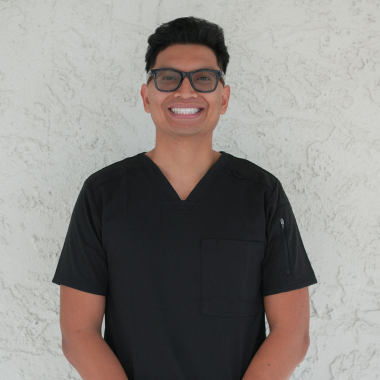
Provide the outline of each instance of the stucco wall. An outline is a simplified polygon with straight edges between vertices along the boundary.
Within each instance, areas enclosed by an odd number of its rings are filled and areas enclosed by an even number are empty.
[[[62,354],[59,321],[59,287],[51,282],[76,198],[85,177],[106,165],[154,147],[155,128],[150,115],[143,110],[140,89],[145,79],[144,58],[148,37],[160,23],[185,16],[203,17],[223,27],[231,59],[227,71],[227,83],[232,87],[228,112],[221,117],[214,134],[213,147],[250,160],[277,176],[283,184],[295,213],[303,241],[319,282],[309,288],[311,312],[310,329],[311,342],[307,355],[290,379],[304,380],[380,380],[380,265],[379,258],[380,236],[380,2],[373,0],[319,0],[181,1],[98,1],[0,0],[0,316],[0,378],[7,380],[81,379]]]

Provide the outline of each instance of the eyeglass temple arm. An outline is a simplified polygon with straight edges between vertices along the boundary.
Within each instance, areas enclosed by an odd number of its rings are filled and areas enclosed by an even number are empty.
[[[226,76],[222,71],[222,74],[220,78],[221,78],[223,82],[223,86],[226,86]]]

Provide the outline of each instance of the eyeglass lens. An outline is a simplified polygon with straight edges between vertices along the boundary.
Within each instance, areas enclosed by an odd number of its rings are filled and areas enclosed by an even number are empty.
[[[200,71],[192,74],[192,79],[193,83],[196,89],[200,91],[210,91],[214,89],[216,85],[217,78],[216,74],[210,71]],[[157,73],[156,80],[157,86],[159,90],[170,91],[175,89],[178,85],[181,79],[181,75],[174,71],[166,70],[162,70]]]

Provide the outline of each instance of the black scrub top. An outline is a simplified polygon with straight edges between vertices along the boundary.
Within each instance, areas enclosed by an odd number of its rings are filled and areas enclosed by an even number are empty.
[[[221,151],[221,155],[193,189],[186,200],[181,200],[158,166],[143,152],[114,163],[95,172],[85,180],[75,204],[62,250],[52,282],[106,297],[104,338],[119,360],[129,380],[241,380],[251,360],[266,337],[263,297],[316,284],[317,280],[304,247],[290,203],[279,180],[273,175],[250,161]]]

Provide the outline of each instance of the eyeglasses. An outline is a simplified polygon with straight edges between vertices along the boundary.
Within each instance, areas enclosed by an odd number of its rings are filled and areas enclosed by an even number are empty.
[[[153,76],[155,85],[158,90],[164,92],[171,92],[177,90],[182,84],[185,77],[188,77],[191,85],[197,92],[213,92],[217,87],[220,77],[224,87],[226,75],[220,70],[206,69],[202,69],[189,72],[184,72],[170,68],[161,68],[159,69],[153,69],[148,72],[146,78],[148,85],[151,76]]]

